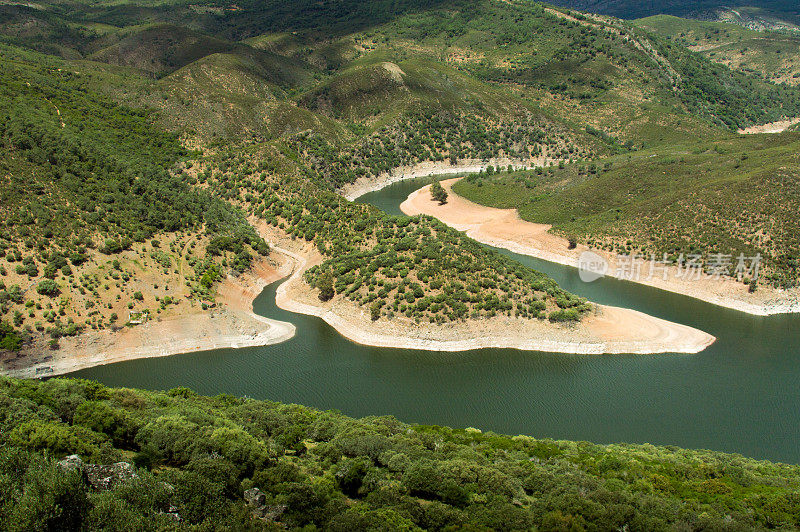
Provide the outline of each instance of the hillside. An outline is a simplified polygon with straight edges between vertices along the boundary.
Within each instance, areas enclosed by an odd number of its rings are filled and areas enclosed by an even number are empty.
[[[627,19],[633,19],[664,14],[688,18],[707,17],[718,17],[722,14],[735,13],[739,14],[737,22],[746,23],[747,21],[758,20],[765,22],[796,24],[800,21],[796,3],[790,0],[668,0],[659,2],[630,0],[556,0],[555,4],[589,12],[605,14]]]
[[[483,250],[452,230],[422,220],[411,223],[348,203],[325,188],[328,182],[305,166],[293,143],[257,145],[244,153],[233,149],[189,152],[180,145],[176,135],[158,128],[172,108],[165,104],[155,111],[116,105],[102,92],[146,102],[184,87],[202,93],[206,107],[215,104],[209,80],[217,66],[251,73],[249,85],[219,88],[226,98],[236,98],[238,118],[246,108],[242,100],[271,109],[283,107],[345,136],[354,134],[325,116],[289,104],[280,92],[256,92],[263,77],[255,65],[218,53],[193,63],[154,83],[128,70],[109,69],[92,62],[71,63],[8,46],[4,55],[3,104],[6,182],[3,190],[2,295],[3,336],[4,364],[25,365],[28,352],[33,360],[47,359],[45,348],[58,349],[60,337],[131,328],[147,317],[158,320],[203,312],[215,303],[219,281],[238,277],[270,252],[265,242],[244,217],[247,213],[274,226],[269,238],[301,239],[322,255],[322,263],[306,276],[309,294],[322,286],[319,275],[331,276],[333,294],[371,312],[373,321],[403,315],[412,324],[477,320],[499,314],[531,320],[576,321],[591,306],[568,294],[542,275]],[[219,113],[219,127],[234,127],[230,114]],[[438,235],[439,247],[424,243],[423,236]],[[101,87],[101,80],[118,81],[112,92]],[[469,250],[457,261],[450,257],[455,249]],[[200,105],[191,108],[206,121]],[[13,354],[24,347],[22,360]],[[176,105],[172,95],[163,101]]]
[[[648,304],[639,310],[600,305],[565,290],[554,279],[463,233],[428,214],[447,204],[437,188],[411,216],[395,216],[349,198],[405,174],[487,168],[447,189],[484,205],[517,209],[524,220],[553,225],[560,251],[585,249],[660,255],[760,254],[765,260],[759,277],[728,280],[743,292],[797,293],[800,263],[800,127],[777,135],[738,135],[737,130],[800,117],[795,36],[660,16],[630,21],[658,10],[717,9],[719,2],[581,2],[606,14],[583,13],[526,0],[244,0],[236,3],[201,0],[47,0],[0,6],[0,373],[38,377],[136,358],[269,345],[303,334],[299,326],[257,315],[252,302],[272,282],[277,308],[323,319],[345,338],[371,347],[362,363],[381,366],[376,346],[405,349],[406,361],[427,350],[521,349],[540,352],[542,377],[591,373],[577,354],[619,353],[639,371],[654,362],[632,354],[669,353],[680,363],[717,340],[705,332],[646,314],[682,319]],[[226,395],[203,397],[184,387],[164,392],[107,388],[95,382],[54,378],[22,381],[0,376],[0,527],[22,530],[107,529],[358,530],[731,530],[800,528],[800,468],[721,453],[644,445],[599,445],[404,423],[388,416],[353,419],[338,413]],[[763,18],[797,16],[792,2],[765,0]],[[617,381],[594,377],[603,393],[626,395],[627,366]],[[269,371],[253,356],[252,380]],[[191,371],[216,374],[176,356]],[[321,354],[330,359],[338,354],[322,341]],[[471,394],[459,379],[456,395]]]
[[[800,83],[800,34],[757,31],[722,22],[706,22],[661,15],[637,20],[634,23],[639,27],[666,37],[702,55],[712,61],[723,64],[733,69],[759,74],[774,83],[786,83],[795,85]]]
[[[476,4],[457,0],[432,2],[377,3],[367,11],[358,1],[339,0],[321,7],[288,9],[276,2],[237,5],[234,10],[181,2],[130,4],[123,10],[113,3],[99,3],[90,10],[75,4],[54,3],[43,9],[6,7],[18,22],[8,24],[3,33],[14,43],[52,52],[55,47],[67,56],[81,56],[134,67],[162,76],[213,53],[229,53],[267,66],[270,73],[288,73],[289,79],[269,81],[304,94],[295,99],[305,107],[343,112],[330,98],[333,93],[347,107],[362,108],[358,117],[339,115],[343,118],[384,124],[415,98],[432,89],[456,94],[463,102],[471,92],[479,102],[487,98],[486,89],[475,85],[476,79],[508,89],[493,99],[520,107],[520,100],[532,102],[568,122],[587,121],[631,143],[663,140],[654,131],[668,129],[702,131],[708,127],[695,117],[738,128],[797,114],[796,93],[765,85],[760,80],[724,70],[714,70],[712,63],[692,61],[671,44],[614,19],[569,15],[537,4],[482,2]],[[364,94],[348,92],[369,80],[385,97],[400,87],[390,78],[377,82],[382,70],[368,71],[382,62],[397,64],[409,60],[436,69],[441,80],[420,78],[407,63],[411,82],[422,82],[386,109],[389,115],[382,120],[374,114],[377,101],[363,100]],[[452,78],[443,65],[463,71],[470,79],[467,86],[463,77],[450,88],[441,86]],[[308,87],[309,74],[317,80],[317,87]],[[740,92],[750,95],[746,103],[737,97]],[[203,124],[194,124],[194,130],[203,135]]]
[[[797,133],[785,133],[778,136],[738,136],[708,144],[689,144],[656,151],[610,157],[600,165],[568,165],[547,170],[471,176],[453,187],[458,194],[482,204],[503,208],[517,208],[522,219],[553,225],[556,232],[598,248],[621,253],[664,256],[673,261],[680,255],[702,254],[702,263],[708,267],[713,253],[752,256],[760,254],[763,259],[760,283],[783,289],[796,286],[800,277],[796,260],[800,250],[794,213],[799,207],[795,184],[798,178],[798,150],[800,139]]]
[[[218,303],[220,282],[235,281],[268,254],[267,239],[302,257],[307,268],[297,285],[318,309],[338,304],[350,315],[368,315],[370,331],[391,322],[439,335],[442,324],[479,325],[498,317],[524,324],[584,321],[594,306],[560,289],[549,278],[484,249],[455,231],[431,220],[388,217],[373,209],[353,205],[334,194],[355,183],[369,183],[398,169],[423,165],[496,164],[513,167],[598,165],[694,137],[710,146],[728,141],[731,130],[800,115],[800,90],[716,64],[676,42],[614,18],[563,11],[536,3],[449,0],[374,3],[339,0],[320,5],[249,2],[224,7],[184,2],[53,2],[28,6],[4,6],[3,44],[6,181],[3,206],[10,212],[4,227],[2,309],[4,345],[15,350],[26,345],[44,359],[42,341],[58,347],[58,337],[135,325],[145,312],[156,319],[199,314]],[[793,285],[793,231],[781,238],[766,228],[776,285]],[[751,250],[734,232],[719,229],[713,235]],[[290,255],[275,258],[274,269]],[[696,226],[714,225],[704,218]]]
[[[800,487],[800,468],[727,454],[648,445],[601,445],[518,436],[511,437],[473,429],[409,425],[388,416],[353,419],[337,413],[230,396],[202,397],[183,387],[163,392],[108,388],[89,381],[54,379],[44,382],[1,379],[0,384],[0,468],[2,497],[0,516],[11,529],[186,529],[220,527],[242,530],[274,530],[288,528],[442,530],[453,528],[494,529],[607,530],[624,528],[629,530],[794,528],[800,526],[797,494]],[[80,459],[59,460],[76,453]]]
[[[197,301],[207,298],[210,285],[200,282],[203,274],[218,275],[218,266],[203,251],[212,240],[224,238],[256,253],[267,254],[269,249],[235,208],[191,186],[183,174],[183,162],[189,155],[173,135],[154,128],[149,113],[117,105],[97,93],[83,90],[87,78],[64,68],[65,63],[5,47],[0,92],[2,154],[2,211],[0,305],[4,322],[21,330],[17,333],[3,332],[3,349],[19,350],[21,341],[33,334],[50,336],[54,348],[62,335],[74,335],[84,330],[118,327],[128,321],[129,313],[149,312],[170,314],[173,306],[187,306],[184,295],[190,295]],[[234,266],[241,271],[249,269],[252,254],[244,252]]]

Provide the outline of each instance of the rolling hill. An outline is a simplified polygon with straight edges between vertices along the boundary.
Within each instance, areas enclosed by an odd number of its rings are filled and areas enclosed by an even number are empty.
[[[416,163],[501,160],[527,166],[562,161],[571,169],[610,155],[616,161],[645,148],[666,154],[689,134],[710,145],[728,141],[730,130],[800,115],[800,91],[692,53],[657,19],[632,24],[608,17],[561,11],[541,4],[449,1],[366,4],[343,0],[300,8],[275,2],[222,6],[176,2],[45,3],[32,6],[3,5],[4,66],[26,84],[25,99],[14,99],[12,79],[6,78],[6,158],[11,178],[3,190],[10,210],[23,213],[30,197],[23,183],[36,183],[37,195],[47,197],[46,214],[8,218],[4,247],[8,273],[2,310],[17,339],[110,326],[130,309],[133,289],[113,280],[115,242],[131,258],[145,253],[153,262],[138,273],[120,263],[127,276],[164,276],[158,287],[188,283],[189,296],[211,298],[214,284],[199,285],[206,271],[240,271],[265,248],[242,221],[245,214],[267,220],[280,234],[303,238],[324,255],[320,268],[356,306],[377,306],[374,297],[358,291],[378,273],[373,266],[387,259],[367,247],[433,231],[446,240],[456,237],[443,228],[415,227],[412,232],[390,219],[372,242],[364,241],[363,226],[378,223],[375,213],[351,207],[330,195],[339,187]],[[58,256],[91,255],[94,270],[58,276],[62,315],[44,297],[17,297],[17,290],[31,294],[41,282],[39,271],[50,263],[67,272]],[[439,295],[438,280],[416,272],[409,297],[423,302],[410,313],[429,320],[462,319],[466,311],[448,298],[434,316],[424,303]],[[389,316],[407,288],[387,279],[377,316]],[[84,222],[57,230],[63,241],[45,242],[39,221],[56,217]],[[542,296],[547,312],[584,306],[550,287]],[[482,297],[522,297],[529,290],[510,281],[500,294],[479,293],[469,305],[483,305]],[[184,249],[194,250],[192,271],[176,280],[174,269],[157,265],[182,261]],[[315,219],[318,201],[353,223],[332,225]],[[178,299],[158,288],[143,291],[166,313]],[[204,252],[220,231],[229,233],[220,256]],[[788,242],[773,236],[772,258],[793,254]],[[497,260],[475,251],[476,273]],[[170,242],[170,253],[146,246],[147,241]],[[793,283],[791,271],[779,268],[778,284]],[[133,124],[140,141],[115,131]],[[77,195],[87,193],[104,207],[93,208]],[[760,186],[750,189],[765,198],[772,192]],[[647,228],[630,226],[625,240]],[[320,282],[316,274],[308,274],[309,290]],[[110,301],[93,285],[109,286]],[[81,125],[85,116],[96,117],[91,128]],[[359,266],[372,273],[353,276]],[[86,292],[99,301],[83,301]]]
[[[782,289],[797,286],[800,251],[797,185],[800,132],[742,137],[736,130],[800,115],[800,88],[777,82],[794,80],[793,37],[661,16],[630,21],[662,9],[678,14],[718,3],[572,2],[607,14],[582,13],[528,1],[405,0],[245,1],[235,3],[177,0],[50,0],[0,9],[0,364],[32,365],[30,357],[50,357],[64,336],[78,336],[137,327],[145,315],[157,323],[175,316],[222,316],[220,283],[245,276],[272,253],[266,239],[298,257],[297,285],[313,304],[337,303],[377,327],[391,323],[426,331],[501,318],[573,333],[595,305],[562,289],[551,278],[483,246],[428,216],[394,216],[341,197],[342,186],[372,182],[397,168],[419,165],[502,164],[504,171],[462,179],[455,190],[480,203],[517,208],[525,219],[553,224],[557,232],[607,250],[668,253],[732,251],[768,256],[765,282]],[[202,397],[185,388],[162,392],[116,389],[76,380],[17,381],[0,377],[0,522],[23,529],[260,529],[615,530],[798,528],[798,471],[796,466],[759,462],[735,455],[640,445],[598,445],[405,424],[388,417],[354,420],[340,414],[228,396]],[[775,0],[760,5],[791,21],[792,4]],[[110,469],[114,480],[98,488],[95,473]]]
[[[636,26],[669,38],[715,62],[724,64],[732,69],[759,74],[772,82],[794,84],[800,83],[800,34],[757,31],[721,22],[698,21],[669,16],[660,15],[635,21]]]
[[[759,21],[763,24],[786,24],[795,25],[800,23],[800,13],[795,2],[788,0],[736,0],[732,1],[712,0],[669,0],[663,1],[647,0],[643,1],[629,0],[556,0],[555,4],[583,11],[605,14],[627,19],[635,19],[663,14],[691,18],[710,18],[714,20],[721,18],[727,21],[744,25],[752,21]]]
[[[688,143],[682,146],[610,157],[601,165],[570,165],[544,172],[529,171],[464,179],[453,188],[457,193],[479,203],[504,208],[517,208],[521,217],[532,222],[552,224],[556,231],[597,248],[629,254],[667,256],[673,261],[680,255],[724,253],[751,256],[760,254],[764,259],[761,283],[783,289],[795,287],[800,277],[797,260],[800,255],[800,229],[796,225],[794,213],[800,206],[796,192],[800,138],[797,133],[784,133],[777,136],[738,136],[700,144]]]

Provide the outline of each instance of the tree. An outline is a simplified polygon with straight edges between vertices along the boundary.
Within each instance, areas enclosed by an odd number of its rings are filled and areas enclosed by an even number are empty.
[[[112,238],[110,238],[105,240],[104,246],[100,250],[105,254],[115,254],[121,252],[123,248],[120,242]]]
[[[431,196],[434,201],[438,201],[440,205],[447,203],[448,195],[447,191],[445,191],[440,182],[436,181],[431,186]]]
[[[19,351],[21,348],[21,339],[11,325],[1,320],[0,321],[0,351],[6,350],[11,351]]]
[[[381,307],[383,303],[382,301],[377,301],[370,306],[370,310],[371,320],[375,321],[379,319],[381,314]]]
[[[328,301],[333,298],[335,294],[332,276],[326,272],[321,274],[317,282],[317,287],[320,291],[319,296],[320,301]]]
[[[37,284],[37,292],[40,294],[45,295],[50,297],[54,297],[58,295],[60,291],[58,284],[54,281],[50,279],[46,279]]]

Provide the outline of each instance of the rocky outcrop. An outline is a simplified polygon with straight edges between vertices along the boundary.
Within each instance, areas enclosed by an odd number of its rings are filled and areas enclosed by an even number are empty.
[[[70,455],[57,463],[63,471],[75,471],[82,475],[87,484],[96,491],[108,491],[137,477],[134,465],[126,462],[118,462],[110,465],[98,464],[87,464],[77,455]],[[159,511],[159,514],[166,515],[178,523],[182,521],[178,508],[170,504],[165,510]],[[166,482],[161,483],[171,494],[176,488]]]
[[[266,495],[259,489],[255,487],[244,491],[244,498],[247,504],[252,510],[254,516],[267,522],[279,522],[287,508],[287,505],[268,505]]]
[[[134,466],[126,462],[118,462],[110,465],[94,464],[85,464],[78,455],[70,455],[58,463],[62,470],[69,471],[77,471],[83,475],[90,486],[97,491],[108,491],[120,484],[128,481],[137,476]]]

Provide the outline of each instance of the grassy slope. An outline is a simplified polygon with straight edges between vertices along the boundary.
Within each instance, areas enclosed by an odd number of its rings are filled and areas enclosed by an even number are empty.
[[[611,157],[595,170],[585,165],[570,165],[563,169],[553,169],[543,175],[532,173],[505,174],[459,182],[453,190],[476,202],[503,208],[518,208],[521,216],[530,221],[553,224],[557,231],[596,245],[623,252],[667,253],[673,256],[682,253],[762,254],[770,271],[765,280],[780,286],[795,285],[799,275],[796,258],[800,253],[799,229],[795,214],[800,207],[800,199],[797,195],[799,135],[795,132],[772,136],[738,136],[710,143],[692,144]]]
[[[691,131],[705,135],[712,134],[706,121],[730,127],[768,121],[780,116],[798,112],[796,91],[774,86],[754,77],[721,68],[666,41],[620,21],[606,18],[572,16],[524,3],[482,3],[466,5],[455,2],[452,9],[432,9],[422,13],[407,14],[364,34],[364,39],[409,53],[428,52],[480,79],[509,87],[565,120],[577,124],[589,123],[634,143],[653,139],[657,130]]]
[[[256,530],[312,526],[334,530],[359,529],[443,530],[449,527],[475,529],[628,530],[793,528],[800,525],[800,468],[727,454],[648,445],[605,445],[483,433],[478,430],[404,424],[391,417],[349,418],[337,413],[230,396],[201,397],[184,388],[163,392],[106,388],[93,382],[59,379],[25,382],[0,379],[0,413],[0,518],[13,529],[56,528],[125,529],[190,528],[197,525]],[[105,492],[91,490],[78,475],[61,472],[53,462],[74,452],[90,463],[134,462],[136,477]],[[244,501],[244,491],[255,486],[265,494],[267,521],[255,519]],[[183,520],[177,525],[165,511],[177,512]]]
[[[755,102],[749,112],[728,105],[729,109],[711,108],[692,100],[719,99],[718,94],[708,94],[708,86],[697,88],[690,82],[712,73],[699,74],[697,65],[674,65],[682,60],[667,53],[667,62],[657,63],[641,45],[653,50],[653,45],[626,25],[612,20],[566,20],[527,3],[466,2],[458,0],[426,2],[377,3],[368,9],[353,0],[341,0],[320,6],[284,6],[277,2],[237,4],[237,10],[200,9],[201,4],[178,2],[155,3],[97,4],[90,9],[78,4],[55,4],[53,11],[69,14],[71,26],[93,27],[99,24],[117,24],[121,29],[89,40],[105,48],[93,52],[98,57],[163,73],[205,52],[214,52],[227,48],[248,49],[236,39],[248,38],[245,43],[315,65],[323,76],[349,68],[350,62],[372,51],[385,52],[387,48],[408,56],[424,55],[466,70],[470,75],[519,88],[526,97],[536,99],[565,120],[588,121],[596,127],[610,128],[627,140],[649,136],[655,128],[703,129],[690,114],[742,125],[771,119],[775,102],[770,97]],[[713,74],[735,90],[740,86],[754,98],[771,88],[719,71]],[[688,85],[681,88],[676,100],[669,84],[669,61],[685,74]],[[40,40],[66,46],[75,40],[43,31]],[[147,26],[124,28],[144,20],[158,23]],[[34,46],[36,31],[24,41]],[[781,100],[797,100],[785,94]],[[131,39],[142,46],[130,46]],[[735,101],[731,91],[725,97]]]

